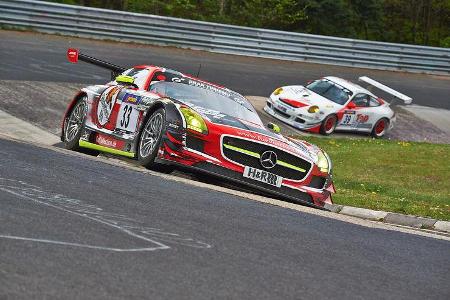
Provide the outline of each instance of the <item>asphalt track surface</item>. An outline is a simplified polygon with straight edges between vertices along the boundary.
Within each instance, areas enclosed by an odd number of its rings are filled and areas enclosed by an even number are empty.
[[[181,183],[162,180],[158,177],[106,164],[102,162],[21,143],[0,139],[0,188],[1,192],[0,229],[0,299],[39,298],[90,299],[94,298],[111,299],[137,298],[154,299],[441,299],[449,299],[450,242],[393,231],[370,228],[251,201],[227,194]]]
[[[242,198],[106,164],[84,156],[72,155],[21,143],[0,139],[0,299],[35,298],[92,298],[115,299],[131,298],[162,299],[302,299],[450,299],[450,242],[401,232],[366,227],[305,213],[246,200]],[[87,64],[71,65],[65,61],[66,47],[79,47],[89,54],[123,65],[151,63],[194,74],[202,63],[201,77],[228,86],[244,94],[267,95],[277,86],[296,83],[326,75],[339,75],[350,80],[365,74],[391,85],[415,98],[417,104],[449,108],[449,78],[415,74],[407,74],[278,61],[214,54],[198,51],[124,44],[0,30],[0,79],[41,81],[101,83],[109,76],[107,72]],[[28,99],[16,99],[26,104]]]
[[[95,41],[85,39],[0,30],[0,79],[17,80],[28,80],[85,83],[104,83],[110,73],[97,67],[83,63],[72,65],[66,60],[66,51],[68,47],[79,48],[85,53],[126,67],[143,64],[152,64],[175,69],[185,73],[196,75],[201,64],[200,78],[224,85],[245,95],[268,96],[276,88],[283,85],[304,84],[309,80],[331,75],[342,77],[351,80],[357,80],[359,76],[367,75],[388,85],[412,97],[415,104],[433,107],[450,109],[450,77],[373,70],[335,66],[226,55],[168,47],[158,47],[110,42]]]

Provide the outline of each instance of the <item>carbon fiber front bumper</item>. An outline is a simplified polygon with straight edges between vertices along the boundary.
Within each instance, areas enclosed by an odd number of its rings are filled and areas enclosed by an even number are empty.
[[[205,173],[216,177],[225,179],[238,185],[238,186],[247,187],[261,192],[265,195],[274,197],[282,200],[286,200],[291,202],[308,206],[321,209],[325,208],[314,204],[312,197],[308,193],[304,192],[284,186],[277,188],[243,177],[242,174],[214,164],[206,162],[200,162],[191,166],[187,166],[180,164],[176,164],[185,170]]]

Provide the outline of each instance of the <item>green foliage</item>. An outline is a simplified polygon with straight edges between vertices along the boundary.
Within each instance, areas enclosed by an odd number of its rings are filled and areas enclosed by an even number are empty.
[[[418,44],[445,47],[450,47],[450,0],[102,0],[49,0],[53,2],[66,3],[151,14],[253,27],[335,36],[392,42]]]

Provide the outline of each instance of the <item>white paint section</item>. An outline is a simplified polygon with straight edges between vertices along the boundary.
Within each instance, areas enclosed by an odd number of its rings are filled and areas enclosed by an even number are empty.
[[[38,127],[28,123],[9,114],[1,110],[0,111],[0,133],[1,133],[10,137],[28,142],[41,143],[41,144],[52,145],[60,142],[60,138]]]
[[[412,113],[419,118],[427,121],[431,123],[446,133],[450,134],[450,110],[429,107],[416,105],[410,105],[406,106],[402,106],[402,108]]]

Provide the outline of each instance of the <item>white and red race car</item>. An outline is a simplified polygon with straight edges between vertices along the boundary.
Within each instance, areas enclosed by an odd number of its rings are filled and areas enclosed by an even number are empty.
[[[366,132],[377,138],[383,136],[393,127],[396,120],[395,112],[389,107],[393,102],[389,103],[378,97],[368,90],[356,84],[341,78],[328,76],[311,82],[305,86],[286,86],[278,88],[273,92],[268,100],[264,109],[267,113],[284,122],[298,129],[329,135],[336,130],[362,132]],[[379,89],[391,95],[396,99],[402,100],[406,104],[412,103],[412,98],[398,92],[374,80],[365,76],[358,79],[362,82]]]

